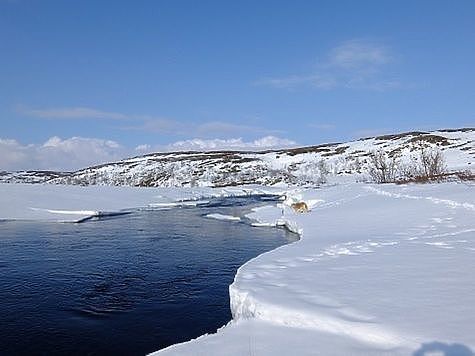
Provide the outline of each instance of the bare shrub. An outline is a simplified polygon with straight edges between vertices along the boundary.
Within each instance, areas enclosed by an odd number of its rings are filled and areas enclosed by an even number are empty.
[[[428,147],[421,144],[419,147],[417,154],[411,157],[411,162],[403,167],[401,170],[401,174],[402,180],[416,182],[436,181],[443,178],[447,170],[443,153],[438,148]]]
[[[455,172],[449,172],[438,175],[427,177],[423,177],[419,176],[415,177],[404,177],[398,180],[394,183],[398,184],[417,183],[440,182],[442,181],[447,182],[475,182],[475,174],[470,171],[459,171]]]
[[[420,153],[421,167],[422,171],[422,175],[428,177],[440,175],[446,172],[446,167],[445,160],[442,153],[439,149],[433,148],[422,148]]]
[[[469,170],[464,170],[466,171],[456,172],[455,175],[462,181],[475,181],[475,173]]]
[[[319,173],[319,179],[320,183],[325,183],[327,182],[327,178],[330,172],[328,165],[325,160],[321,159],[323,160],[318,161],[317,166]]]
[[[379,150],[371,153],[369,161],[369,165],[368,170],[370,176],[374,182],[379,183],[385,183],[394,182],[396,178],[399,163],[399,159],[397,155],[390,157],[383,150]]]
[[[322,159],[318,161],[311,161],[304,163],[300,164],[295,170],[298,176],[298,184],[303,185],[311,184],[314,185],[318,185],[323,184],[327,182],[328,175],[330,172],[329,168],[325,160]]]
[[[416,145],[416,152],[410,157],[410,161],[405,164],[401,164],[398,154],[389,155],[385,152],[381,150],[376,151],[371,154],[368,167],[369,174],[374,182],[380,183],[399,182],[397,183],[408,182],[422,183],[430,181],[439,181],[447,178],[447,169],[444,156],[442,152],[439,148],[430,146],[427,142],[419,141]]]

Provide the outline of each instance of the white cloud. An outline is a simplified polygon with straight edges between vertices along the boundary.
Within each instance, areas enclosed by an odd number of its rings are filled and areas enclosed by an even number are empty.
[[[389,53],[389,50],[383,45],[365,40],[351,40],[345,42],[334,48],[329,52],[328,64],[332,66],[350,69],[355,68],[379,66],[383,65],[392,61],[392,57]]]
[[[92,138],[73,137],[68,139],[64,139],[54,136],[42,144],[30,144],[24,145],[15,140],[7,139],[0,139],[0,170],[59,170],[64,171],[80,169],[88,166],[105,162],[114,161],[122,158],[128,154],[127,150],[115,141]]]
[[[152,149],[151,145],[147,144],[143,144],[139,145],[135,147],[135,151],[140,152],[147,152],[151,150]]]
[[[29,161],[29,152],[31,145],[27,146],[23,146],[15,140],[11,139],[0,139],[0,170],[6,170],[15,169],[18,167],[18,163],[23,162]]]
[[[68,108],[60,108],[38,109],[33,109],[19,108],[18,111],[26,115],[40,118],[53,119],[103,119],[124,120],[129,118],[127,115],[119,113],[113,112],[108,112],[90,108],[80,107],[72,107]]]
[[[24,144],[12,139],[0,139],[0,171],[31,170],[43,170],[72,171],[101,163],[112,162],[139,154],[163,151],[179,151],[194,150],[199,151],[222,150],[260,150],[280,148],[295,146],[296,142],[291,140],[272,136],[267,136],[251,141],[246,142],[242,138],[224,139],[195,139],[176,142],[165,146],[161,145],[154,146],[147,144],[138,145],[133,149],[129,149],[114,141],[94,138],[74,137],[64,139],[54,136],[40,144]]]
[[[207,140],[201,139],[195,139],[180,141],[171,144],[166,147],[168,151],[185,151],[189,150],[194,151],[234,150],[244,150],[246,151],[282,148],[296,146],[296,142],[288,139],[279,138],[274,136],[266,136],[256,140],[247,142],[241,138],[223,139],[211,139]]]
[[[267,136],[262,138],[261,138],[254,141],[250,144],[253,145],[258,149],[279,148],[295,146],[298,144],[296,142],[288,139],[285,139],[272,136]]]
[[[384,90],[397,88],[402,85],[398,79],[386,74],[385,70],[394,60],[394,56],[387,47],[379,43],[367,40],[355,39],[340,44],[330,50],[323,56],[324,60],[318,63],[313,71],[309,73],[301,75],[293,75],[277,78],[267,78],[254,82],[258,85],[264,85],[277,88],[292,89],[299,87],[311,87],[322,90],[327,90],[339,88],[355,89]]]

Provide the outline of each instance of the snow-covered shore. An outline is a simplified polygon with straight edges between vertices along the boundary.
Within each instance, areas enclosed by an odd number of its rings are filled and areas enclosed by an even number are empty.
[[[406,186],[353,184],[317,190],[293,191],[293,197],[315,204],[309,214],[295,214],[287,207],[274,206],[257,209],[250,216],[261,224],[284,225],[301,233],[301,239],[293,244],[284,246],[253,259],[239,269],[230,290],[233,320],[215,334],[203,336],[187,343],[172,346],[153,355],[288,355],[424,355],[431,352],[443,352],[447,355],[471,355],[475,349],[475,277],[472,273],[475,269],[475,187],[462,184],[415,185]]]
[[[142,209],[165,209],[183,205],[198,205],[203,202],[202,199],[217,197],[242,196],[268,193],[277,194],[283,190],[278,188],[264,188],[257,186],[231,187],[216,189],[204,187],[200,188],[150,188],[99,186],[75,186],[40,184],[0,184],[0,220],[26,220],[76,222],[97,216],[120,214]]]
[[[436,350],[451,355],[471,355],[475,349],[475,277],[472,273],[475,269],[475,186],[455,183],[440,184],[403,186],[352,184],[335,186],[317,190],[273,188],[255,186],[217,189],[206,188],[136,188],[95,186],[83,187],[76,186],[0,184],[0,220],[13,219],[75,221],[97,215],[122,213],[137,209],[166,208],[184,203],[199,204],[200,200],[212,197],[285,192],[288,199],[283,206],[272,202],[248,215],[259,225],[284,226],[301,234],[301,240],[264,254],[248,262],[239,269],[230,288],[230,297],[233,320],[216,333],[158,351],[155,355],[324,355],[422,355]],[[288,205],[293,201],[306,201],[311,209],[310,213],[296,214]]]

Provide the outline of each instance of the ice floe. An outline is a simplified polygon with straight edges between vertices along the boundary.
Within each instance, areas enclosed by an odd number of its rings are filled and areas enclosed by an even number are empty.
[[[207,214],[206,217],[209,218],[217,220],[234,221],[239,221],[242,219],[239,217],[235,216],[225,215],[217,213],[212,213],[214,214]]]

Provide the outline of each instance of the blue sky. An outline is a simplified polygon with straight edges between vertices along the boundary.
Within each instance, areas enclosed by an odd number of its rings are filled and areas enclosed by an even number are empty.
[[[180,148],[267,147],[342,141],[363,136],[390,132],[471,126],[475,123],[475,1],[108,1],[0,0],[0,169],[75,169],[82,165],[153,150]]]

